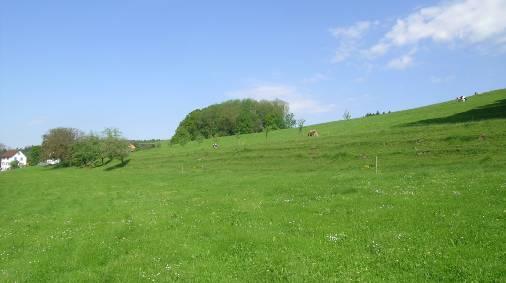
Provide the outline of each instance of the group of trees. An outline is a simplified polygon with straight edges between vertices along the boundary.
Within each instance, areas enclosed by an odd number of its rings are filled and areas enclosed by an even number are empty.
[[[102,166],[106,158],[110,160],[116,159],[124,163],[130,151],[128,147],[129,142],[122,137],[121,133],[118,129],[112,128],[105,129],[100,136],[94,133],[86,134],[79,130],[72,128],[55,128],[49,130],[43,137],[43,141],[40,150],[40,154],[42,160],[51,159],[59,159],[62,166],[95,166],[99,161]]]
[[[376,113],[367,113],[366,112],[365,117],[376,116],[380,115],[389,114],[391,113],[391,111],[385,112],[381,112],[377,111]]]
[[[37,145],[33,146],[28,146],[22,149],[21,151],[26,155],[28,162],[29,165],[35,165],[39,164],[42,160],[42,149],[40,145]]]
[[[258,101],[251,99],[245,99],[241,100],[232,100],[217,104],[201,109],[197,109],[188,114],[180,124],[171,140],[171,144],[184,144],[189,141],[220,136],[227,136],[239,134],[245,134],[294,127],[296,123],[293,113],[289,113],[289,108],[286,102],[279,100],[270,101],[264,100]]]

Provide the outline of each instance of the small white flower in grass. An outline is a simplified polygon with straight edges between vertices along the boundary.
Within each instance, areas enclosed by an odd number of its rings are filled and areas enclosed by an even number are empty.
[[[338,240],[338,239],[337,235],[328,235],[327,237],[329,241],[333,241],[333,242]]]
[[[331,242],[336,242],[345,240],[347,237],[348,236],[344,233],[341,233],[337,234],[330,234],[326,236],[327,240]]]

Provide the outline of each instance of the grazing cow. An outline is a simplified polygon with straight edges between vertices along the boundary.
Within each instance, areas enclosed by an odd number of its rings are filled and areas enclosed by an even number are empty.
[[[309,131],[308,134],[309,137],[318,137],[319,135],[318,131],[314,129],[313,129]]]
[[[460,96],[456,98],[457,102],[466,102],[467,98],[464,96]]]

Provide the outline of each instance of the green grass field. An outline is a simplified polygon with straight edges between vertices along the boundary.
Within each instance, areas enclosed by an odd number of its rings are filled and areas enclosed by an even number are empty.
[[[310,138],[294,129],[259,134],[219,138],[220,149],[212,149],[213,140],[172,147],[165,142],[158,148],[133,153],[128,164],[122,167],[113,162],[106,166],[92,169],[26,168],[0,174],[0,282],[43,281],[59,282],[82,281],[144,282],[173,281],[247,282],[256,281],[465,281],[506,282],[506,89],[471,97],[467,103],[450,102],[378,116],[305,127],[304,131],[317,128],[321,137]]]

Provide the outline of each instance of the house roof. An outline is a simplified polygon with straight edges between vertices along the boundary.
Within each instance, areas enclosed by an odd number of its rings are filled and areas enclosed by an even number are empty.
[[[5,152],[1,155],[1,158],[10,158],[15,155],[18,151],[19,150],[9,150]]]

